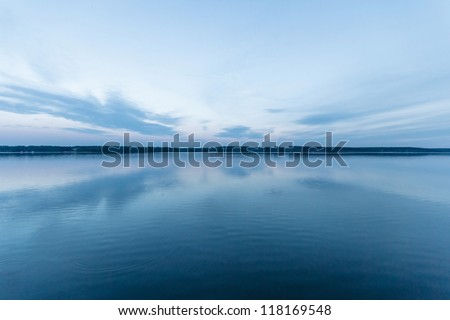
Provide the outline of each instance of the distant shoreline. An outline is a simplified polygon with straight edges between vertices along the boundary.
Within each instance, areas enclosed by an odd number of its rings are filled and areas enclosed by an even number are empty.
[[[67,155],[129,153],[136,153],[140,152],[147,153],[175,153],[198,152],[204,152],[216,154],[243,154],[250,153],[284,155],[287,154],[300,154],[321,155],[334,154],[338,153],[342,155],[404,155],[408,156],[421,155],[450,155],[450,148],[428,148],[406,147],[346,147],[336,150],[335,148],[325,147],[317,148],[297,146],[286,148],[275,147],[269,148],[237,146],[233,147],[227,146],[212,148],[178,148],[156,147],[150,148],[120,147],[84,146],[0,146],[0,155]]]

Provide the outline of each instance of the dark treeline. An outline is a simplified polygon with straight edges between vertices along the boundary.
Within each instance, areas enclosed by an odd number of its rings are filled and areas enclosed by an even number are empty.
[[[21,154],[47,153],[52,154],[98,154],[150,152],[164,152],[168,153],[179,152],[201,152],[224,153],[244,153],[248,152],[267,153],[276,153],[280,154],[289,153],[307,153],[328,154],[338,152],[342,154],[445,154],[450,153],[450,148],[426,148],[404,147],[349,147],[341,148],[296,146],[287,148],[279,147],[266,148],[258,147],[234,146],[226,146],[207,148],[183,148],[161,147],[132,147],[122,146],[118,147],[106,146],[0,146],[0,153]]]

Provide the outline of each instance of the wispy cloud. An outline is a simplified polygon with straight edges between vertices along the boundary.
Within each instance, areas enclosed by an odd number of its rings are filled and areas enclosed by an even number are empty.
[[[273,113],[271,114],[278,113],[282,113],[286,111],[286,109],[282,108],[266,108],[265,110],[269,113]]]
[[[261,138],[262,136],[261,134],[257,132],[252,130],[250,127],[246,126],[234,126],[232,127],[224,128],[222,132],[221,132],[215,135],[218,137],[229,138]]]
[[[102,130],[101,130],[86,128],[64,128],[63,130],[75,132],[77,133],[90,134],[94,135],[103,134],[106,132]]]
[[[300,124],[313,125],[318,125],[335,123],[339,121],[349,119],[354,117],[358,115],[344,112],[337,113],[331,112],[329,113],[319,113],[310,115],[297,120],[296,119],[296,123]]]
[[[177,123],[178,119],[169,116],[146,112],[139,109],[138,106],[125,99],[117,94],[111,94],[104,104],[92,96],[84,97],[79,97],[74,95],[50,92],[43,90],[14,85],[6,85],[0,88],[0,110],[7,111],[19,114],[46,114],[84,123],[97,127],[108,129],[128,130],[150,135],[168,135],[173,134],[173,126]],[[77,129],[72,128],[71,130],[82,130],[86,133],[86,129]],[[97,133],[102,131],[94,129]]]

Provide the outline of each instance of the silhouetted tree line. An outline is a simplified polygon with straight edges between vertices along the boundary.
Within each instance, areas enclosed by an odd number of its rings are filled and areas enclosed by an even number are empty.
[[[296,146],[284,148],[280,147],[264,148],[259,147],[237,146],[225,146],[206,148],[183,148],[161,147],[140,147],[118,146],[0,146],[0,153],[80,153],[90,153],[95,154],[106,153],[115,153],[162,152],[168,153],[179,152],[199,152],[222,153],[276,153],[280,154],[291,153],[315,153],[320,154],[338,152],[342,154],[387,154],[391,153],[414,154],[445,153],[450,153],[450,148],[425,148],[403,147],[346,147],[341,149],[337,149],[329,147],[318,147]]]

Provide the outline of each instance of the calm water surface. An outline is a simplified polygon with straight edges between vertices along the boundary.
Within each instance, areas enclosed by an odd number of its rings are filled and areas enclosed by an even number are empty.
[[[242,299],[450,299],[450,156],[388,157],[347,157],[350,168],[268,168],[262,165],[254,169],[230,168],[129,168],[107,169],[99,167],[103,156],[0,156],[0,299]]]

